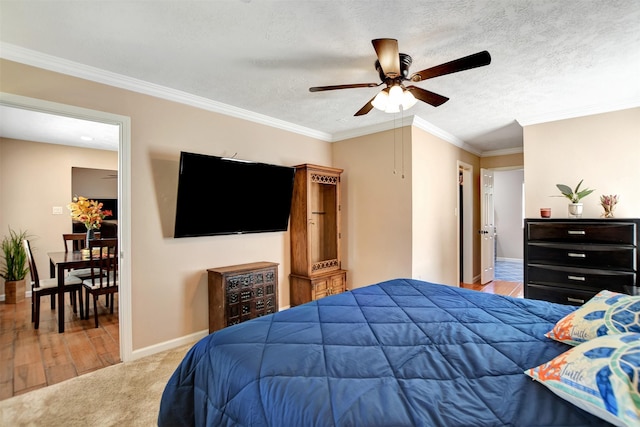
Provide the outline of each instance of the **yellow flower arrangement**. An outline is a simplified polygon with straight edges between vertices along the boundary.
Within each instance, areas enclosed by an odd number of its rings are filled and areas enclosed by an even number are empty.
[[[103,203],[94,200],[90,200],[81,196],[73,197],[73,202],[68,205],[72,219],[83,223],[88,230],[95,229],[99,229],[105,217],[112,216],[112,212],[109,210],[102,210]]]

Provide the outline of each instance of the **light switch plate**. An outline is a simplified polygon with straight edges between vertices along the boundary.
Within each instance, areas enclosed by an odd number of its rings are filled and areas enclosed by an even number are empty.
[[[55,215],[62,215],[63,213],[63,208],[60,206],[53,206],[52,209],[52,214]]]

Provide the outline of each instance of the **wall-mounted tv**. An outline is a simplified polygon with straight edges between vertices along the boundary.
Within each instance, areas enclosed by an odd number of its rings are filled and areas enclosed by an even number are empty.
[[[288,226],[294,182],[295,168],[256,162],[250,162],[208,155],[181,152],[180,158],[174,238],[184,237],[286,231]]]

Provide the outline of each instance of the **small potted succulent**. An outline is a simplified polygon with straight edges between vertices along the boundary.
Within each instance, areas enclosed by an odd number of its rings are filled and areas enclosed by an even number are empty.
[[[581,180],[574,189],[566,185],[562,184],[556,184],[557,188],[559,189],[563,196],[569,199],[570,203],[568,208],[570,217],[580,218],[582,216],[583,204],[579,201],[596,190],[587,188],[580,190],[583,180]]]

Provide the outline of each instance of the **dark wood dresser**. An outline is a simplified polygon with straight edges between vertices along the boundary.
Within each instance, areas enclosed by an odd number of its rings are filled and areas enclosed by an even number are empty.
[[[210,333],[228,326],[278,311],[278,263],[266,262],[257,262],[252,263],[208,269],[209,327]]]
[[[525,298],[540,299],[564,304],[581,305],[603,289],[635,295],[640,294],[637,275],[640,262],[640,252],[637,247],[640,240],[640,219],[526,219],[524,230],[524,264]]]

